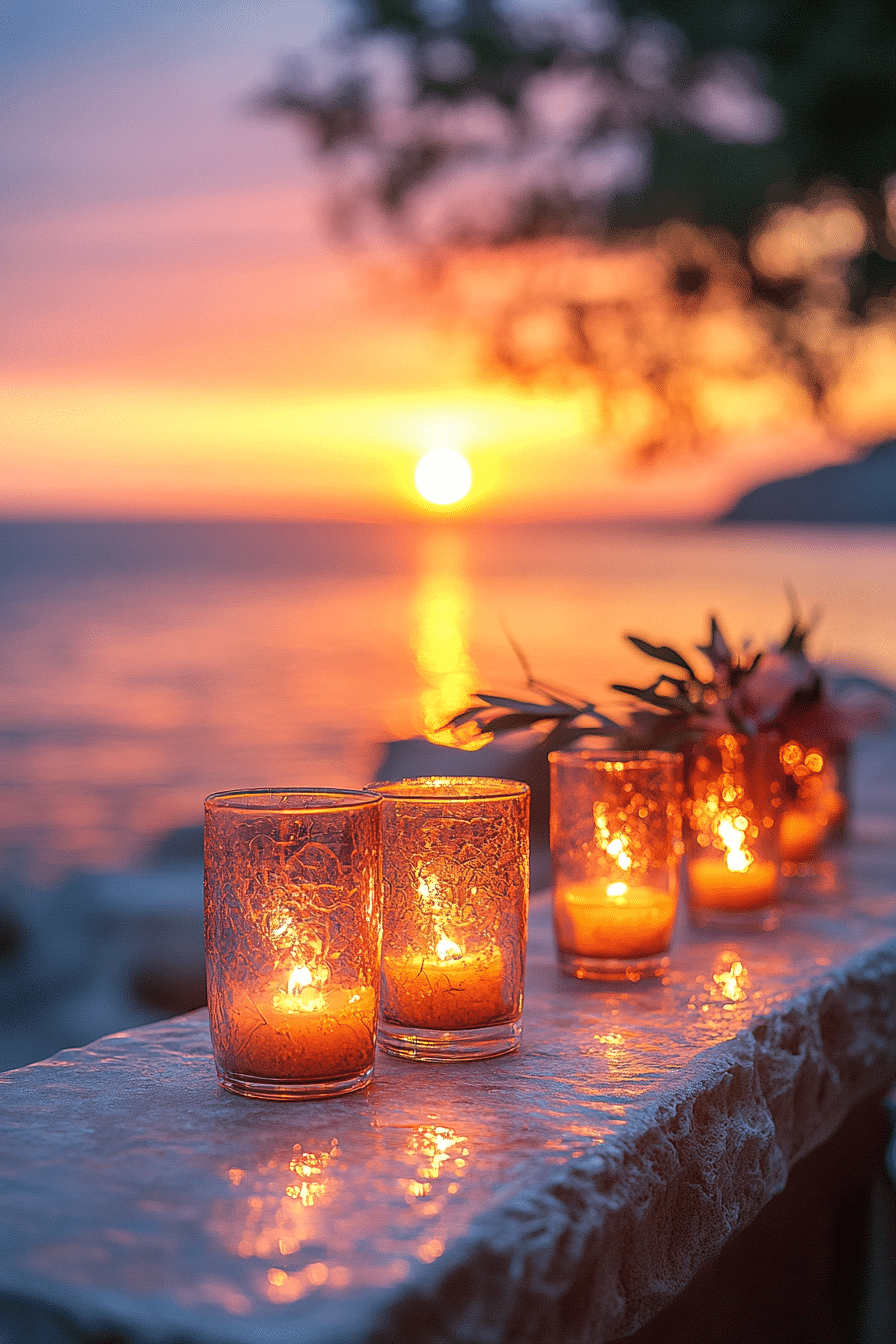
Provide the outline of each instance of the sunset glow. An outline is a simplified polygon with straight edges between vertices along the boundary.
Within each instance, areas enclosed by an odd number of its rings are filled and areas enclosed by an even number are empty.
[[[607,419],[589,382],[515,384],[483,364],[483,333],[515,291],[518,264],[473,252],[458,267],[458,309],[447,318],[394,282],[401,266],[391,253],[359,257],[334,242],[320,223],[315,184],[283,125],[233,111],[268,69],[272,51],[306,40],[333,7],[310,4],[232,10],[233,31],[210,22],[205,6],[195,8],[193,40],[146,45],[131,28],[133,13],[154,32],[155,7],[109,7],[110,50],[80,27],[42,32],[41,42],[63,44],[68,83],[56,80],[56,47],[22,68],[6,134],[20,146],[19,191],[4,232],[8,257],[0,354],[4,367],[0,510],[8,516],[145,516],[412,517],[454,508],[476,518],[712,516],[762,479],[839,460],[890,432],[896,420],[893,337],[882,321],[855,340],[847,377],[830,395],[833,430],[810,422],[809,407],[780,368],[737,381],[706,357],[698,407],[711,439],[704,455],[663,459],[649,474],[632,468],[631,444],[646,422],[643,388],[621,386]],[[602,260],[569,246],[526,253],[535,280],[573,284],[585,260],[596,292],[609,300],[653,283],[650,259],[609,250]],[[763,239],[767,263],[784,265],[807,230],[827,246],[856,247],[854,216],[830,210],[822,219],[792,211]],[[749,337],[722,307],[693,336],[701,352],[750,355]],[[152,96],[162,86],[182,92],[162,101]],[[201,80],[189,53],[204,50]]]

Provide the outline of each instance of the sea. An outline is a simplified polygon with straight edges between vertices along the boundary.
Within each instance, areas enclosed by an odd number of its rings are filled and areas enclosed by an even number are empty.
[[[115,870],[139,865],[163,831],[201,823],[204,796],[229,788],[359,786],[375,777],[386,742],[436,730],[479,689],[519,695],[526,684],[516,645],[538,677],[595,700],[611,712],[620,704],[611,682],[648,683],[656,668],[623,639],[627,632],[693,652],[714,612],[733,643],[781,638],[788,625],[791,599],[817,620],[810,647],[816,658],[896,684],[896,533],[892,529],[573,522],[512,524],[433,521],[383,524],[263,521],[65,521],[0,522],[0,860],[4,871],[38,885],[53,883],[72,870]]]

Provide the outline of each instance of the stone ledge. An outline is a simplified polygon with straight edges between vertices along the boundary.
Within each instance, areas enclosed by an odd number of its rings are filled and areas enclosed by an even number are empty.
[[[852,1106],[896,1077],[896,909],[891,838],[874,834],[841,855],[835,889],[792,899],[779,934],[723,939],[681,931],[668,984],[602,988],[563,979],[555,968],[547,901],[533,903],[523,1051],[498,1061],[439,1067],[381,1058],[369,1092],[331,1101],[280,1106],[230,1097],[216,1088],[204,1012],[135,1029],[0,1077],[5,1122],[0,1157],[6,1178],[0,1200],[0,1320],[7,1342],[96,1338],[106,1333],[149,1344],[220,1341],[237,1344],[437,1342],[551,1344],[614,1339],[652,1317],[781,1188],[793,1163],[832,1133]],[[292,1166],[297,1151],[326,1156],[325,1168],[303,1190]],[[744,969],[731,990],[734,961]]]

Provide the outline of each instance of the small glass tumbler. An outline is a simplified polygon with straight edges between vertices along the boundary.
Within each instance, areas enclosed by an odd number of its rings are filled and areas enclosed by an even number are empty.
[[[508,1053],[519,1047],[528,910],[528,843],[529,787],[519,782],[484,778],[424,777],[369,786],[383,797],[384,913],[380,1045],[391,1054],[423,1060],[478,1059]]]
[[[566,974],[582,979],[634,980],[662,974],[667,965],[677,907],[681,814],[681,757],[673,753],[581,750],[551,752],[551,850],[554,869],[554,923],[560,966]]]
[[[810,874],[822,848],[829,840],[841,837],[844,831],[847,812],[845,769],[846,752],[842,743],[831,744],[820,736],[808,734],[798,739],[790,737],[780,746],[780,758],[784,774],[784,801],[780,832],[780,845],[783,871],[786,876],[801,876]]]
[[[780,829],[783,795],[783,773],[779,757],[780,737],[766,732],[753,737],[728,732],[706,738],[685,748],[684,836],[689,906],[692,921],[700,926],[773,929],[781,922],[778,901],[780,885]]]
[[[382,918],[380,798],[367,791],[266,789],[214,794],[206,800],[205,841],[205,931],[210,1029],[219,1082],[225,1089],[247,1096],[283,1101],[338,1094],[366,1087],[372,1076],[376,1046]]]

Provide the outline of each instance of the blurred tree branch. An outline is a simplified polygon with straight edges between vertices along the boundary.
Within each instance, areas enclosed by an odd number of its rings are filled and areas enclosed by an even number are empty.
[[[587,0],[547,12],[521,0],[354,0],[344,32],[317,51],[293,57],[258,102],[264,111],[291,119],[328,179],[331,223],[354,237],[395,235],[427,257],[429,272],[451,287],[475,253],[537,257],[563,239],[562,264],[519,286],[491,312],[492,358],[522,381],[559,374],[593,386],[604,425],[635,423],[634,447],[642,460],[704,444],[710,435],[705,393],[707,379],[786,377],[819,420],[831,415],[831,397],[862,331],[896,323],[896,11],[883,0],[817,0],[810,8],[798,0],[658,0],[650,6]],[[637,283],[607,285],[606,249],[637,262]]]

